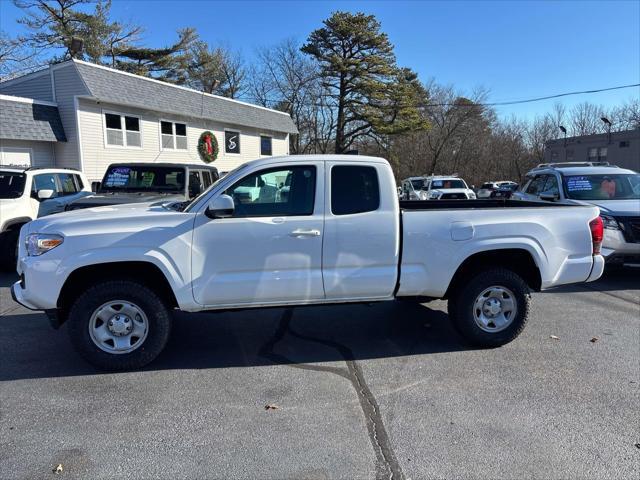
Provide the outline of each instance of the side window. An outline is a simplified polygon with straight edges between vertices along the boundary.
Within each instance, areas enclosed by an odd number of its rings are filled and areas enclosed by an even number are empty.
[[[189,195],[192,197],[197,195],[202,192],[203,188],[202,182],[200,174],[201,172],[193,170],[189,172]]]
[[[85,187],[80,176],[81,175],[74,175],[75,181],[77,186],[77,190],[80,191]]]
[[[375,168],[368,166],[334,166],[331,171],[331,210],[334,215],[342,215],[367,212],[377,210],[380,204],[380,197],[378,177]]]
[[[527,188],[527,193],[533,195],[537,195],[541,192],[546,180],[547,176],[545,175],[538,175],[531,181]]]
[[[201,171],[202,174],[203,188],[208,188],[212,183],[211,177],[211,173],[208,171]]]
[[[74,175],[66,173],[59,173],[58,176],[59,182],[61,189],[60,195],[62,196],[71,195],[77,193],[77,188],[76,184],[74,180]]]
[[[557,179],[555,175],[549,175],[545,184],[544,189],[540,191],[543,192],[553,192],[551,193],[559,194],[559,189]]]
[[[33,176],[32,192],[36,194],[41,190],[45,190],[49,189],[54,191],[57,195],[58,190],[54,174],[41,174]]]
[[[264,170],[248,175],[229,188],[225,193],[233,198],[235,203],[234,217],[287,216],[304,216],[313,214],[316,178],[316,166],[297,166],[289,168],[275,168]]]

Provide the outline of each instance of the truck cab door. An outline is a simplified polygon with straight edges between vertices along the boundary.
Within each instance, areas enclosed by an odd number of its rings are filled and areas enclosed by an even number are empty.
[[[322,278],[323,205],[322,200],[324,186],[323,173],[323,162],[298,162],[281,166],[259,167],[228,186],[223,192],[234,199],[235,209],[231,217],[210,219],[203,211],[196,216],[192,250],[192,282],[194,299],[199,304],[212,307],[247,305],[280,304],[284,302],[300,303],[325,299]]]
[[[387,298],[392,296],[397,280],[400,239],[400,220],[399,205],[394,190],[393,174],[389,166],[381,163],[365,164],[361,162],[326,162],[325,181],[325,217],[323,259],[323,275],[326,299],[351,300]]]

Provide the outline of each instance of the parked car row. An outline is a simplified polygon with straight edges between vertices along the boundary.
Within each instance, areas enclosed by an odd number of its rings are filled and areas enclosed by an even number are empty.
[[[620,168],[604,162],[565,162],[541,164],[527,173],[521,187],[513,181],[493,181],[482,184],[476,195],[478,199],[486,199],[538,201],[572,205],[594,205],[599,208],[604,225],[603,254],[610,265],[640,265],[640,175],[633,171]],[[442,179],[446,181],[447,188],[453,186],[452,177],[412,177],[403,181],[400,198],[404,200],[437,200],[453,197],[445,194],[441,195],[431,192],[453,192],[449,189],[430,190],[434,179],[437,183]],[[471,199],[473,196],[462,196],[461,199]],[[464,180],[456,179],[465,185]]]
[[[470,189],[464,180],[456,176],[428,176],[426,177],[411,177],[402,181],[402,185],[399,194],[401,200],[442,200],[457,199],[461,200],[476,199],[476,195],[474,191]]]

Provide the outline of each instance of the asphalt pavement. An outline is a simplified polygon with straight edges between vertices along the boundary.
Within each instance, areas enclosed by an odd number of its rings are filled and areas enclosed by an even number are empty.
[[[65,330],[52,331],[45,317],[14,304],[7,288],[16,278],[11,275],[0,276],[0,478],[270,478],[274,479],[447,478],[640,478],[640,269],[609,273],[595,284],[570,286],[534,295],[531,320],[519,339],[502,348],[487,350],[468,349],[451,328],[443,301],[421,305],[399,302],[385,304],[262,310],[227,313],[178,315],[170,343],[158,360],[142,371],[113,374],[99,373],[73,352]]]

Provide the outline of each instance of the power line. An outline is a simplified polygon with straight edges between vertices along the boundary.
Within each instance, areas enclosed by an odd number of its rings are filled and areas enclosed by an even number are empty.
[[[540,101],[568,96],[584,94],[589,94],[635,87],[640,86],[640,84],[632,84],[628,85],[625,85],[613,87],[581,91],[569,92],[523,100],[509,101],[504,102],[482,103],[477,105],[490,106],[501,106],[518,104],[529,103]]]
[[[484,106],[488,107],[499,106],[503,106],[530,103],[569,96],[598,93],[608,91],[637,87],[640,87],[640,84],[631,84],[626,85],[588,90],[568,92],[520,100],[495,102],[477,102],[469,101],[472,103],[452,103],[448,102],[442,103],[433,103],[421,104],[422,107],[471,107]],[[287,102],[287,99],[272,99],[264,98],[260,99],[256,97],[242,96],[248,101],[268,103],[275,104]],[[301,102],[297,105],[325,107],[328,106],[327,104]],[[324,96],[332,97],[330,94]]]

